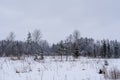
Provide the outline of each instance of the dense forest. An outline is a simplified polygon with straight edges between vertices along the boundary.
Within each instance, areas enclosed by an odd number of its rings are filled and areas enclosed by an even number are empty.
[[[35,30],[31,33],[32,32],[28,32],[26,39],[26,41],[21,41],[15,40],[15,36],[14,32],[10,32],[8,36],[5,40],[1,40],[0,43],[0,55],[1,57],[14,56],[32,56],[36,55],[51,56],[61,56],[62,59],[62,56],[72,56],[76,58],[78,58],[80,56],[90,57],[97,58],[119,58],[120,56],[120,42],[119,42],[116,40],[110,40],[106,39],[97,41],[91,38],[83,37],[81,37],[80,33],[77,29],[64,40],[62,40],[59,42],[50,46],[48,42],[46,40],[42,40],[42,35],[40,31],[41,30]]]

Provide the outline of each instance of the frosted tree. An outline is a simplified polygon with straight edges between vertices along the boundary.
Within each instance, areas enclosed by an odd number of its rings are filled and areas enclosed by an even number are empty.
[[[70,34],[65,41],[65,47],[66,59],[67,62],[69,55],[73,54],[72,53],[72,42],[73,38],[72,34]]]
[[[73,34],[74,43],[73,44],[73,48],[74,48],[73,52],[73,56],[76,58],[78,58],[79,54],[80,55],[79,51],[80,53],[79,49],[79,45],[80,33],[78,30],[75,30]]]
[[[31,44],[32,42],[32,36],[30,32],[28,32],[27,37],[27,44]]]
[[[30,32],[29,31],[27,35],[27,39],[26,44],[27,42],[26,47],[26,51],[27,55],[32,54],[31,49],[32,51],[32,36]]]
[[[114,56],[115,58],[119,58],[119,51],[118,53],[119,48],[117,40],[115,41],[114,52]]]
[[[34,50],[35,54],[40,55],[44,54],[43,53],[42,47],[40,46],[42,35],[41,31],[37,29],[33,31],[32,35],[32,39],[34,43]]]
[[[14,32],[10,32],[7,38],[7,42],[8,40],[6,47],[6,54],[7,56],[11,55],[11,56],[15,53],[14,49],[15,51],[14,39],[15,41],[15,36]]]

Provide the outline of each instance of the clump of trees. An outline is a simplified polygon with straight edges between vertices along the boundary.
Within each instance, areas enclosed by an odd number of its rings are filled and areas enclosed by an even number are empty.
[[[48,54],[50,49],[48,42],[45,40],[43,40],[41,39],[42,35],[40,31],[41,30],[34,30],[33,33],[29,32],[28,32],[27,36],[26,41],[21,41],[15,40],[15,36],[14,32],[10,32],[9,35],[6,40],[1,40],[0,43],[0,56],[20,56],[27,55],[25,56],[34,55]]]
[[[26,41],[21,41],[15,40],[15,36],[14,32],[10,32],[6,40],[1,40],[0,43],[0,56],[19,56],[28,55],[26,56],[33,55],[45,55],[56,56],[61,56],[61,60],[62,58],[62,56],[66,56],[66,60],[67,60],[69,56],[74,56],[72,57],[78,58],[80,56],[90,57],[97,58],[119,58],[120,56],[120,42],[119,42],[116,40],[103,40],[95,41],[94,39],[90,38],[84,38],[80,36],[80,32],[77,30],[76,30],[71,34],[64,40],[61,40],[61,41],[57,43],[52,45],[53,46],[49,46],[48,42],[46,40],[42,40],[42,35],[40,31],[40,30],[35,29],[32,33],[30,32],[29,31],[26,37]]]
[[[90,57],[97,58],[119,58],[120,56],[120,42],[119,42],[116,40],[111,40],[111,41],[107,39],[96,41],[94,39],[85,37],[86,38],[80,37],[80,32],[76,30],[75,32],[74,30],[74,33],[69,35],[69,37],[65,40],[63,40],[56,44],[53,44],[52,48],[51,46],[51,50],[52,52],[50,53],[58,54],[58,56],[60,51],[61,55],[68,56],[72,55],[73,57],[78,58],[80,56]],[[59,47],[62,46],[62,47],[60,50]],[[62,41],[62,45],[61,43]]]

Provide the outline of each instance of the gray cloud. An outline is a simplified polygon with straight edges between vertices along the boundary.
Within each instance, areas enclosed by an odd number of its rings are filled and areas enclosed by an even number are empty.
[[[35,29],[40,29],[43,34],[43,39],[47,39],[50,43],[60,41],[58,40],[65,39],[65,37],[71,33],[76,29],[77,29],[81,32],[81,36],[86,37],[92,37],[96,39],[104,39],[102,38],[116,39],[120,40],[119,38],[120,14],[120,4],[119,6],[120,1],[118,0],[72,0],[26,0],[1,0],[0,3],[0,39],[5,39],[9,32],[14,31],[16,35],[16,39],[20,40],[24,40],[26,37],[28,31],[32,31],[31,32]]]

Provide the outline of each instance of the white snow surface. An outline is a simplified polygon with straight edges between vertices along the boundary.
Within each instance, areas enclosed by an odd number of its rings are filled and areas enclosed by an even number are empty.
[[[54,57],[50,56],[49,57],[45,57],[45,59],[40,61],[34,61],[34,57],[27,57],[23,60],[12,60],[8,57],[1,57],[0,60],[0,80],[104,80],[104,78],[103,74],[99,74],[99,69],[103,69],[102,68],[104,64],[104,59],[90,59],[82,57],[73,61],[72,57],[71,59],[70,57],[68,61],[67,62],[65,58],[63,58],[63,60],[58,59],[59,57],[52,58]],[[109,65],[108,64],[107,69],[109,69],[116,68],[120,70],[120,59],[105,59],[108,61]]]

